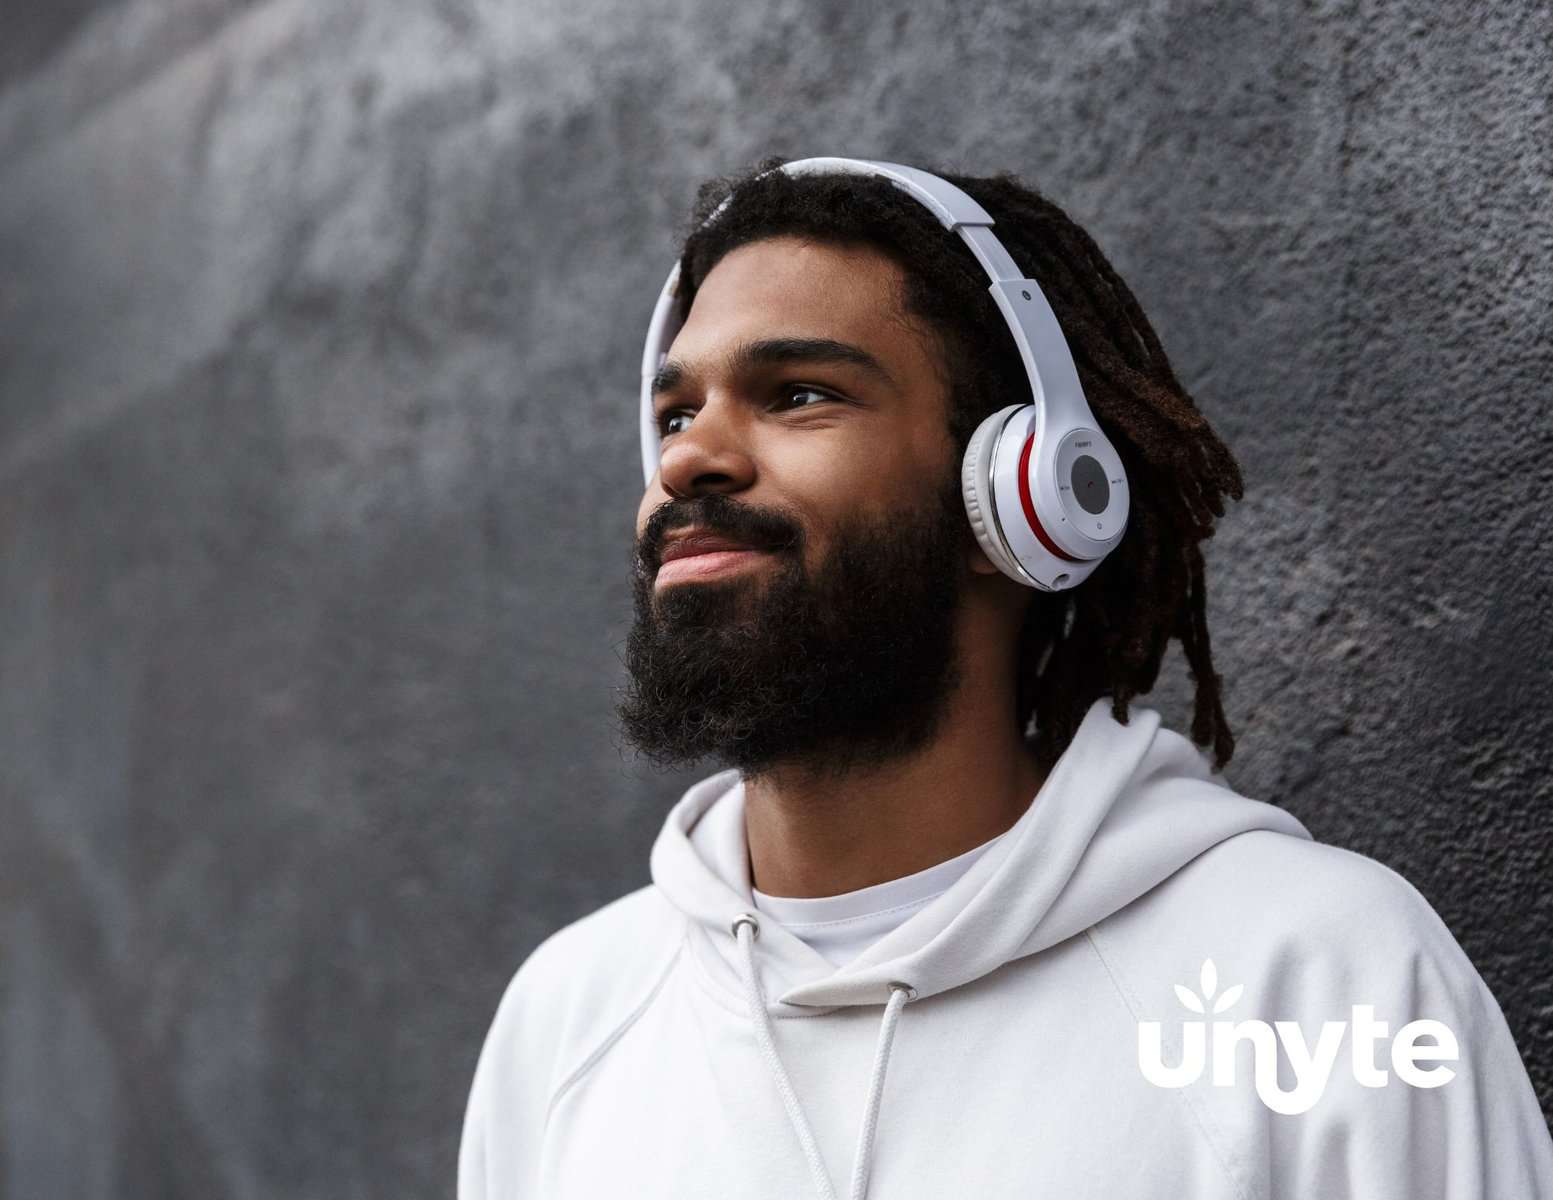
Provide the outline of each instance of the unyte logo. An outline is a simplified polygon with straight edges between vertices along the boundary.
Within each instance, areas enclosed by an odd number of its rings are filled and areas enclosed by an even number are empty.
[[[1217,971],[1211,958],[1203,960],[1198,993],[1178,983],[1173,988],[1182,1006],[1202,1019],[1182,1019],[1180,1062],[1166,1065],[1162,1048],[1162,1021],[1138,1022],[1138,1065],[1146,1080],[1160,1087],[1181,1088],[1195,1083],[1211,1065],[1211,1085],[1227,1088],[1236,1084],[1237,1047],[1242,1040],[1252,1044],[1255,1091],[1266,1106],[1281,1114],[1306,1112],[1323,1096],[1345,1037],[1349,1037],[1351,1070],[1358,1084],[1374,1089],[1389,1085],[1391,1072],[1377,1065],[1377,1045],[1388,1037],[1388,1021],[1376,1019],[1373,1005],[1353,1004],[1350,1021],[1324,1020],[1312,1044],[1305,1031],[1294,1021],[1235,1020],[1226,1014],[1241,1001],[1244,988],[1239,983],[1218,991]],[[1420,1066],[1420,1062],[1455,1062],[1459,1049],[1454,1033],[1441,1021],[1421,1018],[1404,1024],[1390,1041],[1390,1070],[1406,1085],[1423,1088],[1441,1087],[1455,1077],[1455,1071],[1444,1065]],[[1288,1063],[1294,1083],[1287,1091],[1278,1085],[1279,1051]],[[1433,1037],[1435,1045],[1419,1043],[1425,1037]]]

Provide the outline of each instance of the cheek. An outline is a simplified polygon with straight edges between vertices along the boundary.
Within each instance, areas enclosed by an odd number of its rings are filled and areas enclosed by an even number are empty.
[[[830,500],[838,500],[848,507],[870,507],[911,487],[916,475],[916,455],[906,439],[881,437],[876,426],[858,421],[855,427],[814,433],[812,437],[769,448],[766,458],[769,476],[783,488],[830,507]]]
[[[917,504],[933,476],[916,446],[907,440],[861,436],[842,439],[826,448],[827,453],[798,458],[785,465],[783,472],[792,495],[801,500],[821,528],[816,531],[823,537],[834,527],[862,518],[878,520],[905,507]]]

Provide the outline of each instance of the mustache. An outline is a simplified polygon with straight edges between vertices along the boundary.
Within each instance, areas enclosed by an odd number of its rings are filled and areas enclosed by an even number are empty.
[[[672,531],[691,526],[768,551],[785,551],[801,548],[804,538],[802,526],[781,512],[733,501],[721,493],[710,493],[688,500],[669,500],[654,509],[636,543],[634,558],[638,571],[654,573],[660,565],[664,538]]]

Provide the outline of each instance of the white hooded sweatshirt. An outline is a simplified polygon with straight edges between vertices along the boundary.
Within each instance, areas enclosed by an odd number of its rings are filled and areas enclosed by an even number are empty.
[[[1198,748],[1136,703],[1125,727],[1097,700],[1026,812],[945,891],[839,968],[754,906],[738,772],[724,771],[693,786],[669,813],[651,854],[652,883],[555,932],[524,961],[503,996],[474,1073],[459,1158],[459,1200],[796,1200],[801,1197],[1050,1197],[1143,1200],[1553,1200],[1553,1143],[1500,1007],[1445,925],[1413,886],[1374,859],[1315,841],[1287,811],[1235,794]]]

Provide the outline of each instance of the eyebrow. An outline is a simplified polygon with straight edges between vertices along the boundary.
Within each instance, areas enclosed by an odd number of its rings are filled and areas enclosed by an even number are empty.
[[[818,363],[855,366],[875,376],[881,381],[893,386],[896,381],[877,358],[859,346],[827,338],[779,337],[740,343],[728,355],[728,364],[732,372],[741,373],[768,366],[795,363]],[[695,372],[684,363],[673,359],[664,362],[653,376],[652,393],[654,397],[676,388]]]

